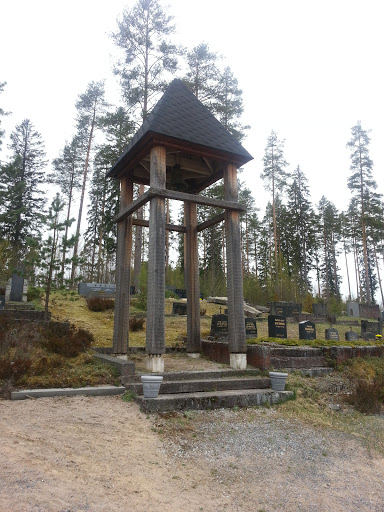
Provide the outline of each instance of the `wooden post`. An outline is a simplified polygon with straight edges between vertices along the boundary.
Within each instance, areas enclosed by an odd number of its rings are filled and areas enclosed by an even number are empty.
[[[228,337],[230,357],[230,364],[232,368],[243,369],[246,367],[246,355],[247,349],[244,316],[244,305],[241,254],[240,226],[239,211],[227,209],[226,211],[227,269],[228,320]],[[226,200],[237,201],[238,197],[237,180],[237,168],[232,164],[227,164],[224,174],[224,196]]]
[[[184,214],[186,230],[185,243],[185,255],[184,268],[186,276],[187,300],[187,352],[190,357],[200,357],[201,346],[200,327],[200,297],[198,261],[197,221],[197,210],[196,203],[184,202]]]
[[[129,316],[130,294],[130,271],[132,240],[132,217],[130,216],[118,223],[117,230],[116,282],[116,292],[114,321],[113,344],[113,353],[118,354],[127,354],[129,343]],[[126,176],[121,181],[120,207],[120,211],[129,205],[133,200],[133,184],[130,176]]]
[[[149,357],[147,364],[147,369],[154,372],[160,372],[164,371],[164,362],[162,355],[165,351],[165,201],[164,197],[153,197],[150,201],[149,236],[148,267],[147,308],[146,337],[146,350]],[[156,146],[151,149],[150,158],[150,186],[165,189],[166,183],[166,147]]]

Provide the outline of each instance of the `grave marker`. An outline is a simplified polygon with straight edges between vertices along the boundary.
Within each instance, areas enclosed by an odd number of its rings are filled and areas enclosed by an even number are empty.
[[[218,337],[227,337],[228,335],[228,315],[221,314],[217,314],[212,316],[211,329],[211,336]]]
[[[349,332],[345,332],[345,340],[348,341],[357,341],[359,339],[359,335],[354,331],[350,330]]]
[[[270,302],[270,315],[289,317],[300,315],[302,311],[302,304],[297,303],[280,301],[281,302]]]
[[[173,302],[172,305],[172,314],[179,315],[186,315],[187,313],[187,304],[185,303]]]
[[[316,330],[315,325],[313,322],[309,321],[304,321],[299,323],[299,339],[304,340],[315,340],[316,338]]]
[[[330,340],[339,341],[339,334],[337,329],[333,328],[328,328],[330,329],[325,329],[325,338],[326,340]]]
[[[245,319],[245,323],[246,337],[249,338],[256,338],[257,336],[257,331],[256,318],[246,317]]]
[[[268,318],[268,336],[274,338],[287,338],[287,329],[286,318],[285,316],[269,315]]]

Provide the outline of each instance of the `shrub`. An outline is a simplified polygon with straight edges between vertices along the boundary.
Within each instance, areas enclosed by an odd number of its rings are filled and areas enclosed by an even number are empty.
[[[166,288],[165,293],[165,298],[170,298],[179,299],[179,297],[176,293],[171,290],[167,290]]]
[[[48,323],[45,329],[45,339],[43,343],[45,348],[50,352],[62,355],[66,357],[74,357],[88,349],[94,341],[93,335],[85,329],[77,328],[73,325],[64,323],[55,323]]]
[[[363,413],[370,414],[380,412],[384,403],[384,360],[381,358],[359,358],[348,361],[343,368],[350,382],[350,386],[352,390],[350,394],[345,396],[345,400],[356,409]]]
[[[28,289],[27,298],[28,302],[35,301],[40,301],[43,297],[43,290],[35,287],[31,287]]]
[[[200,308],[200,316],[205,316],[206,314],[206,308]]]
[[[140,292],[142,293],[137,294],[135,298],[134,297],[133,302],[137,309],[144,311],[148,310],[147,309],[147,297],[146,293]]]
[[[134,316],[129,319],[129,328],[131,332],[142,330],[144,329],[145,318],[138,318],[135,316]]]
[[[111,298],[93,297],[87,299],[87,305],[89,310],[92,311],[96,312],[100,312],[112,309],[114,309],[115,305],[115,300]]]

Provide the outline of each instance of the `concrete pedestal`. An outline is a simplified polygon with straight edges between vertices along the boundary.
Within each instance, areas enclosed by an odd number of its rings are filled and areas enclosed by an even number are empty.
[[[146,366],[147,370],[153,373],[163,373],[164,371],[164,359],[162,355],[149,355],[147,361]]]
[[[197,359],[200,358],[201,355],[198,351],[197,353],[191,352],[192,353],[187,353],[187,355],[188,357]]]
[[[240,353],[231,353],[230,356],[230,367],[237,370],[242,370],[247,368],[247,356],[244,352],[244,354]]]

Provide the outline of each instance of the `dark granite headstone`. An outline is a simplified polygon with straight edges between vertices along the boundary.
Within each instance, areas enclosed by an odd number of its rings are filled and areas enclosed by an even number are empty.
[[[299,323],[299,339],[304,340],[315,340],[316,338],[316,328],[314,323],[310,321],[304,321]]]
[[[212,316],[211,329],[211,336],[220,337],[224,337],[228,336],[228,316],[223,314],[217,314]]]
[[[131,285],[130,288],[130,295],[135,295],[136,293],[136,287],[133,285]]]
[[[175,293],[180,297],[178,298],[187,298],[187,291],[184,289],[175,289]]]
[[[363,334],[362,337],[364,340],[365,341],[376,341],[376,339],[377,339],[375,334],[371,332],[367,332]]]
[[[364,334],[371,333],[374,335],[379,334],[381,335],[383,333],[381,332],[382,328],[381,322],[380,320],[376,322],[370,322],[366,320],[361,320],[361,336],[364,337]]]
[[[345,340],[348,341],[357,341],[359,339],[359,335],[354,331],[348,331],[350,332],[345,332]]]
[[[328,313],[328,305],[323,303],[313,303],[312,306],[312,311],[313,315],[318,316],[326,316]]]
[[[0,297],[0,310],[3,310],[5,307],[5,297],[6,296],[2,295]]]
[[[246,317],[245,319],[245,323],[246,337],[249,338],[253,338],[257,337],[257,330],[256,319],[251,317]]]
[[[12,276],[11,288],[10,295],[10,301],[18,302],[22,302],[23,298],[24,281],[24,277],[21,275],[15,272]]]
[[[274,338],[287,338],[287,329],[286,318],[285,316],[269,315],[268,318],[268,336]]]
[[[187,313],[187,304],[185,303],[173,302],[172,307],[172,314],[179,315],[186,315]]]
[[[270,315],[289,317],[300,315],[302,311],[302,304],[295,303],[291,302],[286,302],[280,301],[282,302],[270,302]]]
[[[326,340],[330,340],[339,341],[339,334],[337,329],[333,328],[328,328],[330,329],[325,329],[325,338]]]

